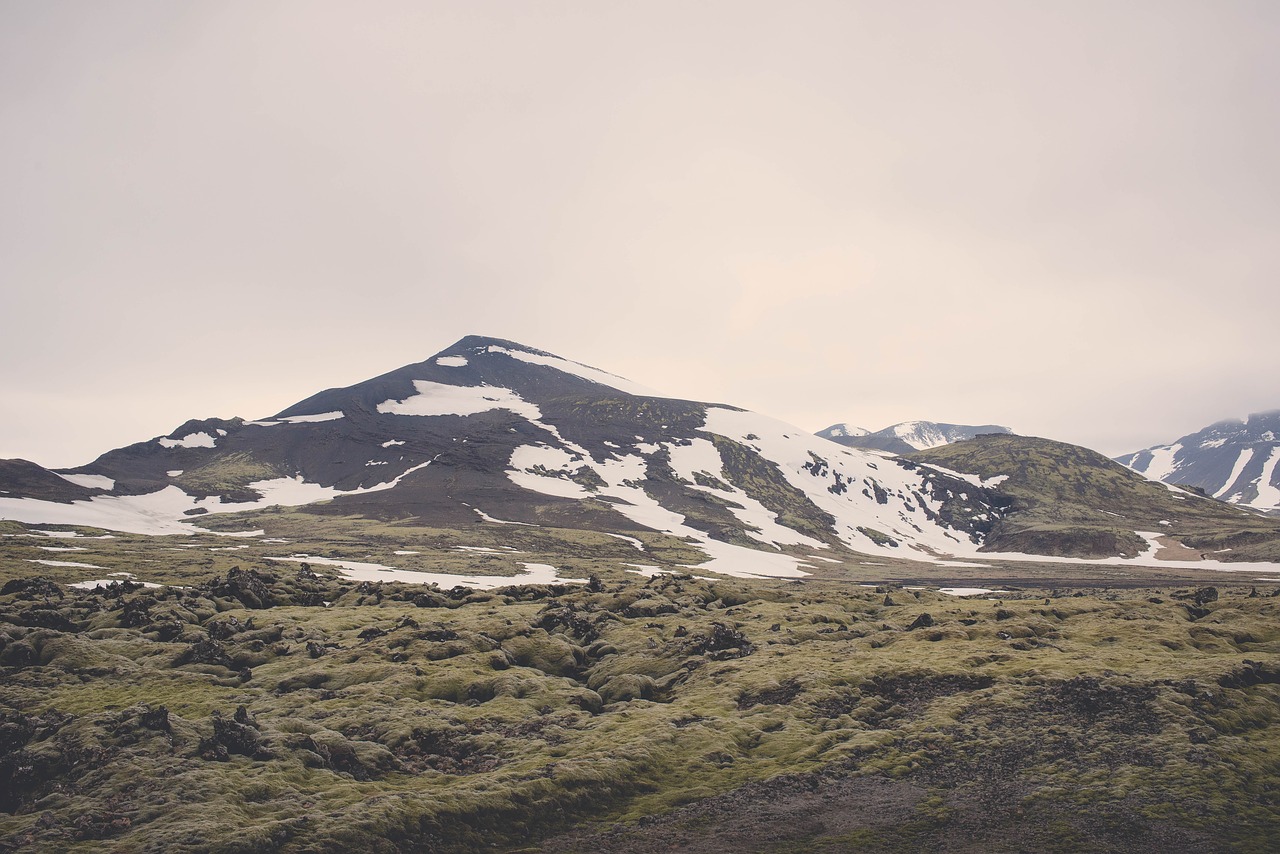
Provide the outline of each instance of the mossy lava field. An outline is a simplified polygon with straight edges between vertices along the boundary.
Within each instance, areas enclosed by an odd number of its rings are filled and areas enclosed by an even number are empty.
[[[512,586],[489,591],[345,580],[316,565],[234,567],[183,586],[143,587],[128,581],[77,591],[38,575],[8,579],[0,602],[0,850],[88,852],[805,851],[1280,851],[1280,600],[1272,583],[1122,589],[1018,589],[968,599],[893,585],[706,579],[680,574],[592,579],[589,584]]]

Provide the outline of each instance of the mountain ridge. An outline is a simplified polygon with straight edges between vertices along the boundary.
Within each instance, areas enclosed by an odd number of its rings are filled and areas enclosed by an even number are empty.
[[[0,517],[38,524],[79,524],[138,533],[175,534],[209,531],[250,535],[262,509],[285,506],[318,518],[348,517],[454,528],[478,524],[523,524],[628,536],[651,535],[694,546],[707,556],[699,567],[730,573],[800,578],[824,550],[840,555],[882,555],[930,561],[989,554],[998,546],[1017,552],[1129,558],[1143,551],[1141,529],[1112,527],[1116,536],[1069,542],[1074,535],[1055,528],[1015,541],[1007,517],[1020,498],[1001,488],[999,467],[1017,465],[1017,442],[983,446],[1003,448],[1004,464],[988,452],[983,476],[944,465],[925,466],[882,449],[845,447],[781,421],[733,406],[665,397],[619,376],[514,342],[472,335],[425,359],[348,386],[324,389],[266,419],[192,419],[165,436],[106,452],[85,466],[59,473],[14,463],[9,480],[0,479]],[[939,433],[953,440],[1007,428],[907,422],[889,429],[896,441]],[[1059,443],[1051,453],[1087,469],[1118,465]],[[1066,501],[1049,480],[1039,484],[1051,503]]]
[[[881,450],[900,455],[969,439],[979,435],[994,433],[1012,433],[1009,428],[998,425],[963,425],[940,422],[915,420],[898,423],[874,432],[856,428],[849,430],[847,424],[835,424],[815,434],[845,446]]]

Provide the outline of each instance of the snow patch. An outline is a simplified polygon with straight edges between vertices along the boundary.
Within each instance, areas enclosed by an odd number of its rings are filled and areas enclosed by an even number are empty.
[[[242,512],[272,506],[297,506],[335,498],[342,495],[358,495],[392,488],[410,474],[431,464],[435,459],[411,467],[392,480],[369,487],[348,491],[303,481],[300,476],[251,482],[247,487],[263,495],[260,500],[248,502],[224,502],[220,496],[197,499],[172,484],[154,493],[134,496],[99,496],[67,504],[30,499],[0,498],[0,518],[32,524],[71,524],[139,534],[162,535],[203,533],[246,537],[261,536],[264,531],[228,532],[209,531],[192,524],[192,518],[185,515],[187,510],[202,509],[209,514]]]
[[[442,356],[435,359],[435,364],[448,367],[462,367],[469,364],[468,360],[462,356]]]
[[[102,475],[84,474],[66,474],[53,472],[63,479],[77,485],[92,489],[100,489],[108,491],[112,490],[115,485],[115,481],[111,478]]]
[[[645,551],[645,547],[643,542],[637,538],[625,535],[615,533],[605,532],[607,536],[622,540],[629,543],[635,548],[640,551]]]
[[[537,406],[524,400],[512,390],[500,387],[482,386],[459,386],[416,379],[413,383],[417,394],[401,400],[388,400],[378,404],[377,409],[379,413],[421,416],[434,416],[451,415],[466,416],[497,409],[505,409],[534,421],[541,419],[541,413]]]
[[[195,432],[187,435],[179,439],[161,438],[156,441],[165,448],[181,447],[186,448],[216,448],[216,439],[206,432]]]
[[[69,584],[66,586],[76,589],[90,590],[102,587],[108,587],[114,583],[120,583],[121,579],[117,578],[77,582]],[[162,587],[163,585],[157,583],[132,581],[131,579],[126,579],[135,584],[139,584],[143,587],[153,589]]]
[[[1160,446],[1149,449],[1152,458],[1141,472],[1151,479],[1163,481],[1179,467],[1181,463],[1175,462],[1175,457],[1182,449],[1182,445],[1178,443],[1170,446]]]
[[[1280,507],[1280,490],[1273,485],[1275,479],[1277,466],[1280,462],[1280,445],[1272,448],[1270,455],[1264,465],[1256,487],[1257,497],[1248,504],[1263,509],[1268,509]]]
[[[1214,493],[1213,497],[1221,499],[1232,492],[1232,488],[1254,455],[1254,448],[1246,448],[1241,451],[1235,463],[1231,472],[1223,486],[1218,492]]]
[[[516,525],[520,526],[539,527],[531,523],[499,519],[491,516],[478,508],[472,507],[471,509],[478,514],[481,519],[488,522],[505,525]]]
[[[26,561],[52,567],[88,568],[95,569],[102,569],[103,567],[96,565],[86,563],[40,559],[29,559]]]
[[[279,419],[291,423],[315,423],[336,420],[344,417],[343,411],[333,411],[324,413],[301,415],[285,416]]]
[[[462,586],[485,590],[520,584],[586,584],[588,579],[560,577],[557,569],[551,565],[535,563],[520,563],[525,571],[515,576],[478,576],[425,572],[393,568],[379,564],[317,557],[303,554],[286,557],[266,557],[267,560],[317,564],[336,567],[344,577],[359,581],[398,581],[406,583],[436,584],[443,588]]]

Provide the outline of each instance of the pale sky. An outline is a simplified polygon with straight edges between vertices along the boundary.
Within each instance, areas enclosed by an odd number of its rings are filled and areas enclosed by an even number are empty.
[[[1280,407],[1280,3],[1261,2],[653,2],[228,2],[0,0],[0,454],[58,467],[84,464],[105,450],[166,433],[190,417],[263,417],[326,387],[346,385],[427,357],[468,333],[505,337],[618,373],[677,397],[733,403],[815,430],[843,420],[874,430],[904,419],[996,424],[1117,454],[1175,438],[1219,419]]]

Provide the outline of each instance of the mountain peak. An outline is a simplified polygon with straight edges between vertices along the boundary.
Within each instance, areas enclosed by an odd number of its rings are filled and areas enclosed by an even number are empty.
[[[898,423],[875,432],[868,431],[835,433],[834,429],[848,425],[836,425],[816,434],[848,446],[877,449],[899,454],[940,446],[986,434],[1008,434],[1012,432],[1009,428],[998,425],[965,425],[916,420]]]
[[[510,340],[487,336],[473,334],[469,334],[460,339],[453,344],[433,356],[433,359],[442,356],[457,355],[468,352],[480,352],[492,346],[506,350],[523,352],[540,356],[556,358],[555,354],[535,348]]]
[[[864,428],[841,422],[834,424],[816,433],[820,437],[831,439],[837,439],[845,437],[855,437],[868,435],[871,432]]]

